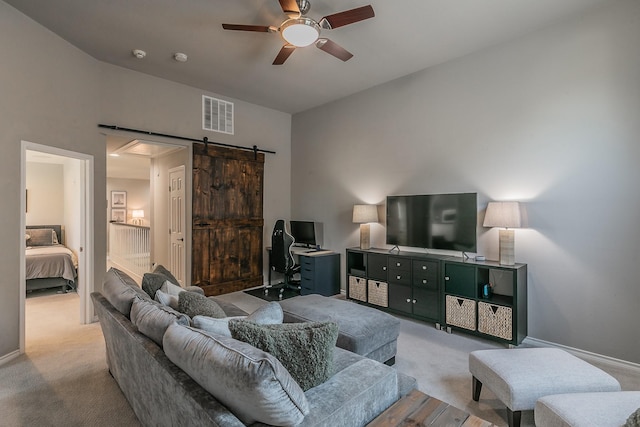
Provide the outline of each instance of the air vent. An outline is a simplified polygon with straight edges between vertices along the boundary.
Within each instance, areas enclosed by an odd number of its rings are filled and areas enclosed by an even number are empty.
[[[203,95],[203,129],[206,130],[230,134],[234,134],[233,114],[234,104],[230,102]]]

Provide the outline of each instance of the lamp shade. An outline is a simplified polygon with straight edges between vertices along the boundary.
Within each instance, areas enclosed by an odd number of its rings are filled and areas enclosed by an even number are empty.
[[[516,201],[508,201],[506,202],[489,202],[487,207],[483,225],[485,227],[493,227],[516,228],[521,227],[521,218],[520,203]]]
[[[144,218],[144,210],[133,210],[132,213],[132,218]]]
[[[353,212],[353,223],[363,223],[378,222],[378,213],[376,205],[354,205]]]

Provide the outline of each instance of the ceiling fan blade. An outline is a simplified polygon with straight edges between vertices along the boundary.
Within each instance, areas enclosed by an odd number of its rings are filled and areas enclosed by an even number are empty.
[[[288,44],[283,46],[274,61],[272,65],[280,65],[284,64],[284,63],[293,52],[296,48],[295,46]]]
[[[336,43],[328,39],[321,38],[316,42],[316,46],[320,49],[334,56],[343,61],[347,61],[354,56],[351,53]]]
[[[332,29],[336,28],[357,22],[374,17],[375,15],[374,11],[371,5],[368,5],[357,8],[341,12],[323,17],[319,23],[322,28],[328,29]]]
[[[280,5],[284,13],[291,18],[296,18],[300,17],[301,13],[297,3],[296,0],[279,0]]]
[[[261,32],[270,32],[272,31],[271,27],[267,26],[250,25],[232,24],[222,24],[224,30],[230,30],[248,31]]]

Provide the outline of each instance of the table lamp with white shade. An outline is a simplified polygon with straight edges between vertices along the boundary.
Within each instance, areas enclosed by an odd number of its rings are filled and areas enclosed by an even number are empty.
[[[354,205],[353,210],[353,223],[360,223],[360,249],[370,249],[370,225],[369,223],[378,221],[378,213],[376,205]]]
[[[144,214],[144,210],[140,209],[138,210],[132,210],[132,223],[136,225],[142,225],[143,223]]]
[[[521,214],[519,201],[506,201],[504,202],[489,202],[487,207],[483,225],[485,227],[501,227],[499,234],[499,262],[503,265],[515,265],[515,238],[513,228],[517,228],[521,227]]]

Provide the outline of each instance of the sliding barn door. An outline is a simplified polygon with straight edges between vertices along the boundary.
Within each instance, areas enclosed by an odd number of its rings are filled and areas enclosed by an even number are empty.
[[[263,235],[263,188],[264,154],[248,151],[211,146],[199,145],[194,147],[193,170],[193,189],[192,280],[193,284],[202,287],[207,295],[218,295],[262,285]]]

